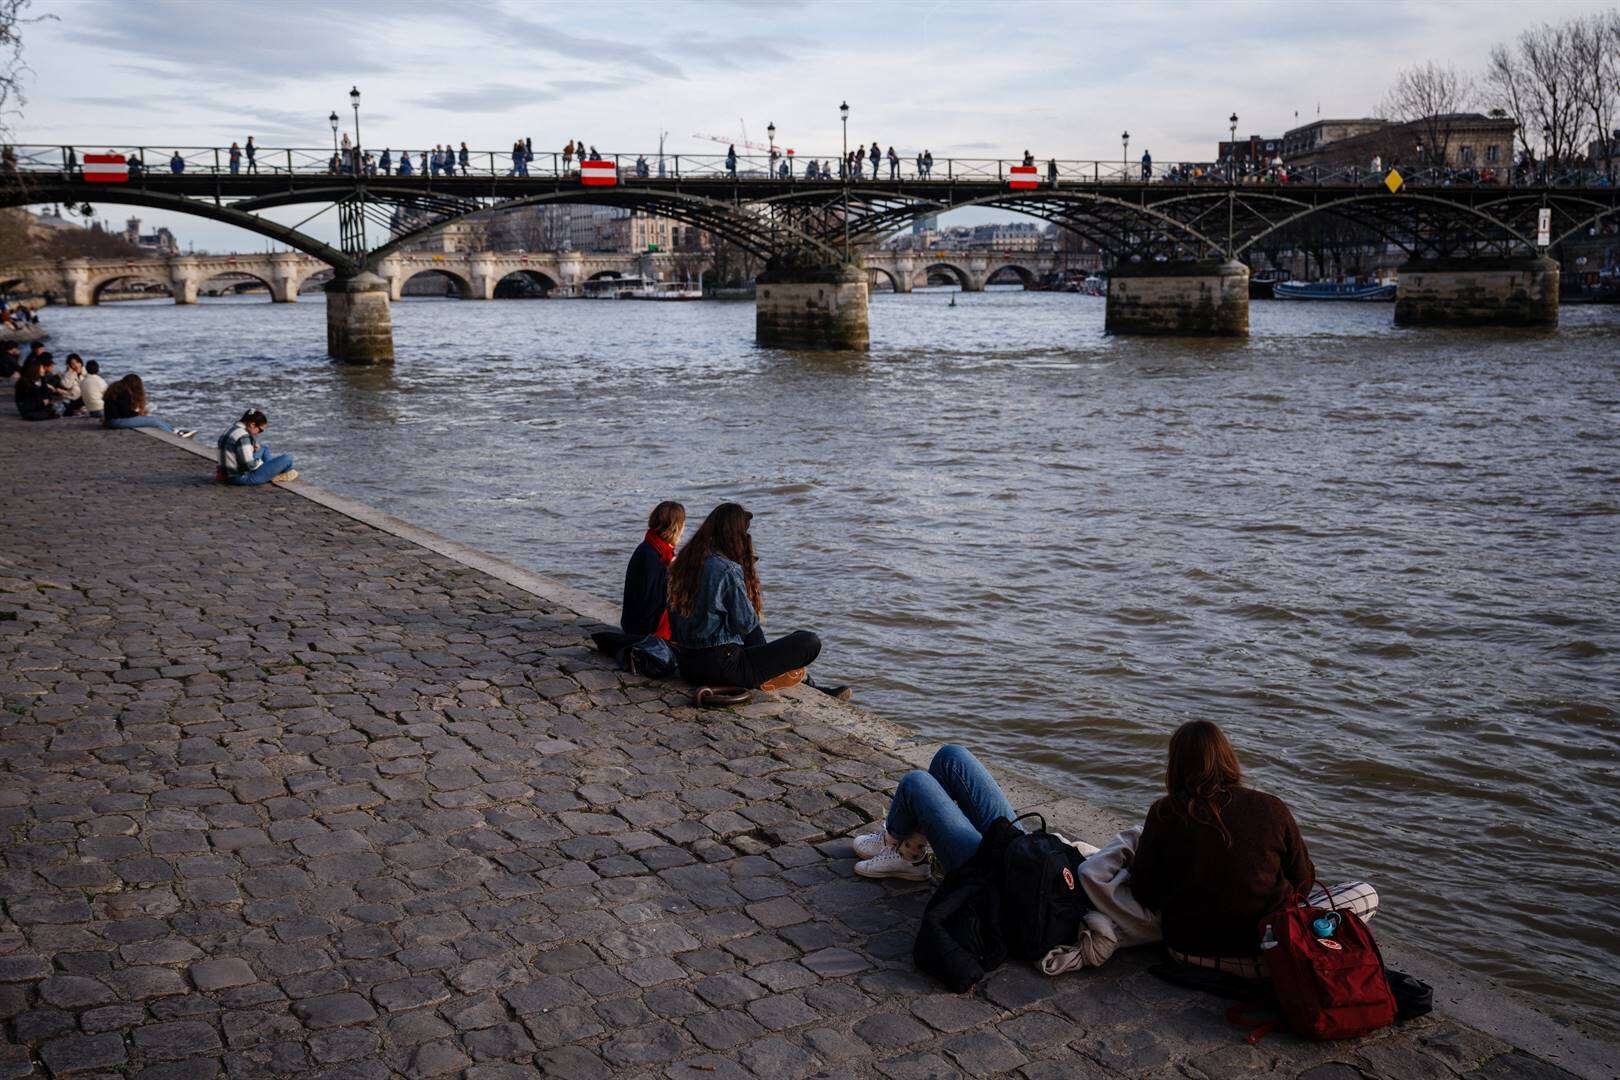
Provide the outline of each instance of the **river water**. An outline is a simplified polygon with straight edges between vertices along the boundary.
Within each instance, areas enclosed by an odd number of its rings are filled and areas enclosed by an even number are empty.
[[[162,302],[48,311],[55,348],[99,357],[110,375],[139,370],[160,413],[212,437],[249,404],[271,415],[270,446],[291,451],[309,479],[604,596],[615,596],[651,505],[673,496],[698,516],[727,498],[752,508],[770,631],[815,628],[827,644],[818,672],[857,685],[859,701],[928,735],[986,750],[1051,783],[1134,817],[1158,794],[1167,735],[1184,718],[1210,717],[1230,732],[1254,783],[1292,805],[1324,878],[1369,877],[1384,896],[1382,926],[1536,996],[1566,1018],[1620,1032],[1620,544],[1620,309],[1567,307],[1558,333],[1395,330],[1389,305],[1255,303],[1248,341],[1194,342],[1104,337],[1101,299],[1010,290],[962,294],[874,295],[869,355],[788,354],[752,344],[752,304],[422,300],[393,305],[398,362],[389,370],[345,370],[324,357],[324,307],[317,296],[288,307],[248,297],[181,308]]]

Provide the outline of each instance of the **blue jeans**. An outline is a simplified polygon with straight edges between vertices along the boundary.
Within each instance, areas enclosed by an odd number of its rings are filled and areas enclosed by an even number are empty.
[[[934,755],[927,772],[913,770],[901,778],[887,816],[886,829],[890,836],[902,842],[921,830],[948,873],[963,864],[978,850],[984,832],[996,818],[1014,819],[1015,811],[987,769],[967,749],[947,743]]]
[[[106,421],[108,427],[125,429],[146,428],[157,428],[171,433],[175,430],[171,425],[155,417],[149,416],[138,416],[125,418],[114,418]]]
[[[252,471],[233,477],[227,477],[227,482],[234,485],[245,486],[261,485],[270,482],[276,476],[292,467],[292,457],[288,453],[271,456],[266,456],[260,465]]]

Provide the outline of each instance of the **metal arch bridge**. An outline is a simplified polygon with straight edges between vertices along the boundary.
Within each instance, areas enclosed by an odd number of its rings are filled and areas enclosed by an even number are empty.
[[[320,149],[258,148],[255,161],[232,168],[229,148],[109,147],[14,146],[0,168],[0,205],[114,203],[186,213],[238,226],[325,260],[346,275],[374,269],[404,244],[463,219],[517,207],[583,203],[641,210],[704,229],[760,256],[826,264],[919,218],[971,205],[1029,214],[1085,237],[1116,262],[1241,259],[1279,232],[1321,213],[1351,222],[1415,257],[1530,254],[1537,251],[1537,214],[1551,210],[1550,248],[1589,230],[1620,208],[1620,196],[1606,177],[1589,170],[1539,172],[1414,169],[1393,186],[1387,173],[1343,169],[1238,175],[1212,162],[1158,163],[1150,169],[1122,161],[1042,161],[1029,173],[1018,159],[939,159],[923,170],[916,161],[880,162],[877,176],[838,176],[836,154],[825,178],[806,179],[805,160],[770,157],[603,155],[613,165],[606,184],[587,183],[577,165],[550,154],[512,167],[510,153],[477,152],[453,175],[404,175],[344,166],[351,158]],[[85,176],[85,155],[116,155],[132,164],[122,182],[92,181]],[[341,244],[336,248],[305,231],[308,222],[335,209],[340,221]],[[275,222],[263,212],[303,204],[322,208],[293,226]]]

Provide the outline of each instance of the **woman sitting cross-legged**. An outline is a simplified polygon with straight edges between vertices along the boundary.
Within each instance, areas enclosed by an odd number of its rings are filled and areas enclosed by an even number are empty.
[[[137,374],[130,373],[108,386],[104,396],[102,423],[104,428],[155,428],[186,438],[192,437],[196,432],[188,430],[177,430],[163,420],[148,414],[149,407],[143,382]]]
[[[643,540],[634,551],[626,569],[621,616],[621,629],[625,638],[632,642],[651,635],[668,641],[671,637],[667,606],[668,568],[675,558],[675,550],[685,529],[686,511],[682,503],[666,500],[658,504],[650,514]]]
[[[680,672],[687,681],[700,686],[737,686],[771,691],[795,684],[820,653],[821,641],[814,633],[802,630],[767,642],[760,620],[761,588],[756,569],[756,558],[748,529],[753,515],[734,502],[716,506],[669,567],[668,606]],[[823,691],[840,699],[849,695],[847,687],[833,687]]]
[[[1221,729],[1209,720],[1184,723],[1171,737],[1166,775],[1167,794],[1151,806],[1131,868],[1130,886],[1138,902],[1161,915],[1165,942],[1172,959],[1246,978],[1263,978],[1258,923],[1315,881],[1315,870],[1295,820],[1283,801],[1243,785],[1239,759]],[[1312,894],[1312,906],[1325,906],[1329,894],[1337,910],[1368,920],[1378,911],[1378,893],[1365,882],[1352,882]]]
[[[292,468],[293,460],[290,454],[268,455],[267,449],[259,444],[258,437],[268,427],[268,419],[262,411],[250,408],[218,441],[218,477],[226,483],[241,486],[254,486],[272,482],[289,482],[298,478],[298,471]]]
[[[936,752],[927,771],[913,770],[902,776],[887,812],[884,831],[855,838],[856,873],[864,877],[927,880],[931,874],[927,848],[932,847],[947,874],[973,857],[990,825],[999,819],[1014,820],[1014,809],[990,773],[968,750],[948,743]]]

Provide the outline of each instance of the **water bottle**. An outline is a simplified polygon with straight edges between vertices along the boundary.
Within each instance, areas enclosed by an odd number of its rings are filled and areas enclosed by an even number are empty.
[[[1313,920],[1311,925],[1315,935],[1320,938],[1329,938],[1333,937],[1339,924],[1339,917],[1337,912],[1329,912]]]

